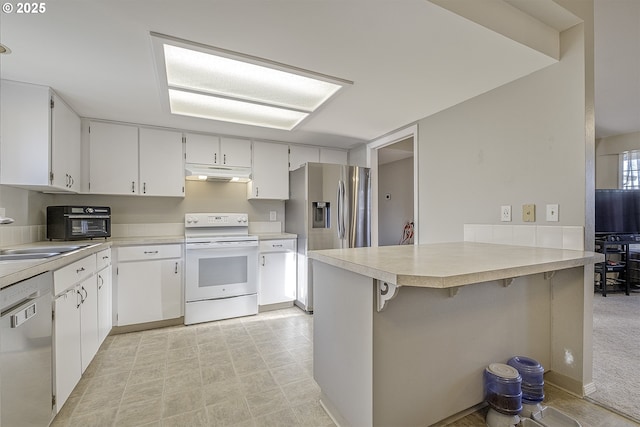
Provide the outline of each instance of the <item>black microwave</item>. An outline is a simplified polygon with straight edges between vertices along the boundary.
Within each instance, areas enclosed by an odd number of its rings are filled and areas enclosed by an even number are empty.
[[[110,207],[77,206],[47,206],[47,238],[50,240],[77,240],[99,238],[106,238],[111,236],[111,211]]]

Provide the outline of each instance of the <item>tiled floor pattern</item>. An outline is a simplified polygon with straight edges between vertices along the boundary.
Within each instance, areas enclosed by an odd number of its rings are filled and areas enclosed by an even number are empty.
[[[51,426],[261,426],[334,426],[319,403],[319,388],[312,378],[312,317],[295,308],[290,308],[243,318],[190,326],[179,326],[112,336],[108,337],[64,407]]]
[[[108,337],[69,399],[51,426],[105,427],[110,426],[217,426],[260,427],[335,426],[319,404],[319,388],[312,378],[312,317],[295,308],[291,308],[243,318],[190,326],[179,326],[112,336]],[[579,420],[583,427],[630,427],[639,425],[586,400],[577,398],[554,387],[545,387],[548,404]],[[484,427],[485,408],[449,425],[458,427]]]

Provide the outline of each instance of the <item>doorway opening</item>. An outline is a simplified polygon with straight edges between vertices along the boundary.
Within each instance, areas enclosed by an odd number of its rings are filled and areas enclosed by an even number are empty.
[[[413,186],[414,166],[414,142],[412,136],[381,148],[378,151],[378,246],[384,246],[414,243],[414,190]]]
[[[380,246],[404,244],[419,244],[419,223],[418,218],[419,172],[417,164],[418,158],[418,128],[415,124],[368,143],[366,151],[367,164],[372,170],[371,187],[371,210],[373,214],[371,218],[371,224],[372,246]]]

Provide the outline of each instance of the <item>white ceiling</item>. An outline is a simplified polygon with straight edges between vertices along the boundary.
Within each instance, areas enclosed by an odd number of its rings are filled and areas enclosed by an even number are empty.
[[[12,50],[12,54],[0,56],[0,74],[2,78],[52,86],[82,117],[104,119],[279,141],[345,147],[374,139],[415,121],[554,63],[549,56],[424,0],[135,0],[57,0],[46,2],[46,12],[40,15],[0,14],[0,41]],[[150,31],[156,32],[271,60],[353,81],[354,85],[342,91],[315,115],[290,132],[171,115],[162,109],[151,48]],[[607,2],[626,0],[597,0]]]

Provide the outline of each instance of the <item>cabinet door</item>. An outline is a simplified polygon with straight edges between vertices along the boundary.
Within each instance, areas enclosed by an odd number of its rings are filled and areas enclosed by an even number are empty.
[[[78,192],[80,189],[81,135],[81,120],[71,108],[59,97],[55,94],[52,94],[51,125],[51,166],[52,180],[51,185],[57,188]]]
[[[230,138],[222,137],[220,141],[221,164],[226,166],[251,167],[251,141],[242,139]]]
[[[209,165],[219,165],[220,149],[220,138],[212,135],[194,134],[186,134],[186,144],[185,148],[186,154],[186,162]]]
[[[97,280],[95,274],[79,284],[78,289],[81,298],[80,315],[81,339],[81,352],[82,372],[84,372],[97,352],[99,345],[98,318],[98,301]]]
[[[91,122],[89,130],[89,148],[90,152],[89,171],[89,192],[97,194],[138,194],[138,128],[133,126],[96,122]]]
[[[343,150],[337,150],[333,149],[321,148],[320,151],[320,162],[325,163],[339,164],[346,165],[348,164],[348,153]]]
[[[311,162],[316,162],[316,163],[320,161],[320,151],[318,147],[291,145],[289,148],[289,170],[293,170],[297,169],[306,163]]]
[[[0,184],[44,186],[49,186],[49,167],[50,121],[51,117],[50,106],[50,92],[48,87],[2,80],[0,91],[0,137],[2,142],[0,146]]]
[[[140,194],[151,196],[184,196],[184,169],[182,135],[180,132],[155,129],[140,128]]]
[[[162,319],[171,319],[180,317],[183,313],[182,290],[182,261],[178,259],[162,260],[161,275],[162,277],[160,289],[160,299],[162,314]]]
[[[62,407],[80,379],[82,374],[81,365],[81,351],[80,344],[81,340],[80,321],[80,297],[75,287],[56,297],[54,304],[55,308],[54,331],[55,365],[55,380],[56,402],[58,410]]]
[[[182,265],[180,259],[161,260],[132,262],[119,263],[118,268],[118,326],[156,321],[180,317],[182,309]]]
[[[289,187],[288,150],[288,146],[283,144],[262,142],[254,142],[252,155],[253,159],[253,179],[247,184],[248,199],[267,199],[284,200],[288,199]]]
[[[260,255],[260,286],[258,296],[259,305],[264,305],[287,302],[295,300],[296,284],[296,268],[295,261],[296,257],[294,252],[280,252],[278,253],[265,253]]]
[[[111,267],[110,265],[97,272],[97,283],[98,317],[98,346],[102,344],[112,328],[112,274]]]

